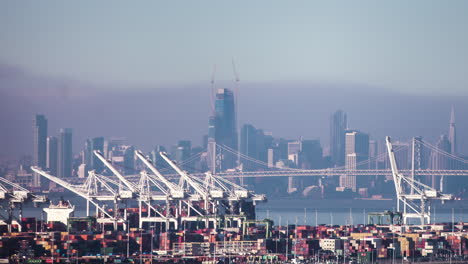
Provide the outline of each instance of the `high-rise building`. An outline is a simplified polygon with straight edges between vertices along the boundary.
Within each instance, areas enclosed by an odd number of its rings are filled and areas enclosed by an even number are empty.
[[[84,160],[86,165],[86,169],[89,170],[94,170],[98,173],[101,173],[104,169],[104,165],[100,159],[93,153],[94,150],[98,150],[99,152],[103,153],[104,149],[104,138],[102,137],[95,137],[97,138],[88,139],[86,140],[85,145],[84,156]]]
[[[299,167],[299,159],[300,153],[302,149],[302,140],[300,140],[296,141],[288,142],[288,159],[295,163],[296,168],[298,165]]]
[[[445,170],[450,169],[449,162],[449,158],[441,153],[435,152],[437,151],[432,151],[430,160],[431,164],[431,169],[436,170]],[[436,148],[443,151],[448,152],[452,151],[451,150],[451,144],[447,136],[448,135],[441,135],[438,141],[437,140]],[[438,176],[432,175],[431,183],[431,187],[438,189],[441,187],[440,176]]]
[[[241,128],[240,149],[241,153],[250,157],[254,159],[266,162],[268,161],[268,149],[272,147],[273,143],[273,137],[270,133],[266,133],[262,130],[256,128],[250,124],[246,124]],[[243,163],[247,162],[244,159],[242,162]]]
[[[187,169],[190,173],[193,169],[193,162],[187,161],[190,158],[191,154],[192,147],[191,146],[191,141],[187,140],[180,140],[174,150],[175,153],[173,154],[175,159],[178,164],[182,164],[185,160],[185,163],[182,165]]]
[[[130,175],[135,173],[135,156],[134,151],[135,153],[135,148],[132,146],[126,146],[126,149],[124,150],[123,159],[124,172],[126,175]]]
[[[345,156],[346,154],[345,166],[347,170],[366,169],[369,167],[368,163],[365,167],[357,165],[361,162],[368,160],[369,156],[369,137],[367,134],[357,131],[348,131],[345,136]],[[340,177],[340,187],[343,187],[351,189],[356,192],[357,186],[362,184],[356,181],[356,176],[352,175],[344,175]]]
[[[64,178],[71,177],[72,175],[72,128],[64,128],[60,129],[58,141],[58,157],[57,176],[60,178]]]
[[[458,154],[457,153],[457,150],[456,133],[455,118],[454,107],[452,107],[450,121],[449,128],[449,132],[448,139],[451,145],[450,153],[454,155]]]
[[[330,155],[334,164],[339,166],[344,165],[345,161],[345,135],[347,127],[347,116],[341,109],[331,115],[330,122]]]
[[[237,150],[237,133],[236,126],[235,105],[234,96],[231,90],[227,89],[218,89],[216,94],[214,114],[209,120],[209,133],[208,148],[210,153],[215,152],[211,154],[217,156],[211,159],[213,161],[210,167],[214,166],[218,166],[219,169],[224,170],[235,167],[236,161],[236,155],[222,150],[217,147],[215,151],[212,145],[214,141],[218,145]]]
[[[46,167],[52,175],[56,176],[57,175],[58,157],[58,142],[57,137],[49,136],[48,138],[47,136],[46,159]]]
[[[323,160],[323,150],[320,144],[320,140],[302,140],[301,147],[301,167],[304,169],[318,169],[322,168]]]
[[[125,139],[123,138],[112,138],[110,139],[106,139],[104,142],[103,150],[103,154],[105,158],[110,159],[110,156],[112,155],[109,155],[112,150],[117,147],[124,144]]]
[[[157,145],[156,146],[154,150],[150,152],[150,158],[154,166],[155,166],[158,168],[165,166],[165,162],[163,158],[161,157],[159,153],[162,152],[166,152],[165,146]]]
[[[257,158],[257,148],[256,150],[257,145],[256,140],[257,136],[256,134],[257,130],[256,129],[253,125],[249,124],[244,124],[246,125],[243,125],[241,130],[240,147],[240,152],[243,154],[253,158]]]
[[[43,115],[36,115],[33,121],[33,134],[34,144],[33,149],[34,147],[33,160],[33,165],[45,169],[46,167],[46,155],[47,125],[47,118]],[[33,180],[33,185],[37,187],[41,185],[41,179],[39,174],[34,173]]]

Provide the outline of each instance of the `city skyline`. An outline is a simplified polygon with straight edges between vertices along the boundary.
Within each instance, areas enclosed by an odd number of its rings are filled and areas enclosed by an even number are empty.
[[[183,98],[177,90],[167,90],[163,93],[155,91],[144,93],[119,93],[111,94],[95,92],[92,96],[79,96],[66,98],[47,96],[17,95],[7,94],[2,105],[5,111],[0,113],[2,120],[8,123],[2,138],[4,146],[1,151],[0,156],[8,155],[12,158],[31,153],[32,149],[30,124],[31,116],[37,113],[44,113],[51,121],[49,131],[57,131],[62,127],[71,127],[75,128],[74,147],[81,146],[86,139],[99,136],[112,137],[124,137],[130,142],[145,150],[149,150],[155,145],[169,146],[182,139],[191,140],[196,145],[201,144],[202,136],[206,134],[207,117],[210,113],[209,100],[209,87],[185,89]],[[288,88],[282,99],[278,99],[279,92],[264,93],[264,88],[244,85],[241,89],[239,113],[240,124],[250,123],[259,128],[272,133],[275,137],[320,139],[323,144],[329,141],[329,115],[338,109],[344,109],[348,114],[351,129],[356,127],[371,134],[372,138],[381,140],[387,135],[404,139],[420,135],[434,143],[441,134],[447,134],[451,107],[455,105],[459,151],[461,155],[466,154],[468,139],[462,136],[468,131],[468,106],[464,103],[465,97],[446,97],[436,98],[399,96],[394,94],[377,94],[371,91],[355,90],[352,95],[347,90],[330,89],[326,92],[320,89],[312,90],[304,90],[302,86]],[[133,107],[133,101],[143,102],[137,109]],[[108,109],[111,113],[104,115],[100,108]],[[159,114],[168,109],[176,110],[163,115]],[[184,108],[174,108],[175,103],[184,105]],[[429,109],[426,105],[428,100],[433,102]],[[355,101],[349,101],[347,96],[355,97]],[[254,100],[262,95],[265,100]],[[73,116],[73,123],[67,116]],[[16,108],[19,103],[23,108]],[[281,109],[275,106],[282,104]],[[150,106],[156,100],[157,104]],[[80,112],[75,111],[79,106]],[[396,103],[399,107],[393,108]]]

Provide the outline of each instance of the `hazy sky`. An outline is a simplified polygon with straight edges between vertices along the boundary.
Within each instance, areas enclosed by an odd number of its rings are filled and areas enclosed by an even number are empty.
[[[457,0],[445,1],[414,0],[390,1],[270,1],[7,1],[0,1],[0,63],[16,65],[40,75],[54,76],[124,87],[147,85],[158,87],[174,84],[185,84],[209,80],[214,63],[218,65],[217,79],[232,80],[231,59],[235,58],[242,80],[256,82],[286,81],[291,80],[363,84],[398,91],[425,94],[468,94],[468,1]]]
[[[216,86],[232,88],[234,79],[231,62],[234,57],[240,76],[240,123],[251,123],[279,137],[296,138],[320,138],[324,147],[328,146],[329,116],[335,110],[342,109],[348,113],[351,127],[371,134],[372,139],[382,140],[386,134],[403,140],[420,134],[434,143],[441,134],[448,132],[449,113],[452,106],[456,109],[460,153],[468,155],[468,1],[395,0],[391,1],[77,1],[0,1],[0,157],[32,153],[32,118],[37,113],[45,114],[49,120],[49,135],[56,135],[59,128],[73,127],[74,153],[83,147],[84,139],[98,136],[127,138],[129,143],[148,151],[157,144],[169,146],[182,139],[192,139],[197,146],[206,132],[210,110],[208,97],[213,66],[217,64]]]

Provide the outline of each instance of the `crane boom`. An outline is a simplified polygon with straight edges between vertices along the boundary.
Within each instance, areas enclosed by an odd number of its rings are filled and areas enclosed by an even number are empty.
[[[196,192],[204,197],[206,197],[209,195],[208,194],[199,184],[192,180],[192,179],[186,172],[182,170],[170,159],[162,152],[160,152],[161,157],[181,176],[183,180],[185,180]]]
[[[183,198],[185,197],[184,190],[177,185],[171,182],[164,177],[156,168],[152,163],[152,162],[145,157],[141,151],[137,150],[135,150],[135,155],[153,172],[156,176],[170,191],[171,195],[175,198]]]
[[[133,192],[137,192],[137,188],[122,175],[118,170],[114,168],[112,164],[105,158],[103,156],[98,150],[93,150],[94,154],[103,162],[105,166],[109,168],[119,179],[120,180]]]
[[[86,194],[76,189],[74,186],[67,182],[61,179],[51,175],[35,166],[32,166],[31,169],[35,172],[50,180],[71,191],[82,197],[98,208],[101,212],[107,216],[107,217],[112,218],[105,210],[101,207],[90,197]]]
[[[387,136],[386,139],[387,148],[390,162],[392,173],[392,175],[394,182],[396,190],[397,197],[400,197],[401,193],[401,186],[400,182],[401,178],[399,174],[398,168],[396,162],[395,153],[394,155],[393,147],[391,143],[390,137]]]

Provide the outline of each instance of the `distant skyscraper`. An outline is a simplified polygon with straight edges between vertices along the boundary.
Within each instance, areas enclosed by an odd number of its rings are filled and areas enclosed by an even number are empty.
[[[339,110],[331,115],[330,122],[330,153],[332,160],[335,164],[340,166],[344,165],[345,155],[345,135],[347,127],[347,116],[343,111]]]
[[[87,171],[88,170],[94,170],[98,173],[101,173],[104,169],[104,165],[100,159],[93,153],[94,150],[98,150],[99,152],[103,153],[104,149],[104,138],[102,137],[98,137],[86,140],[85,144],[84,157]]]
[[[378,154],[378,145],[376,141],[374,140],[370,140],[369,143],[369,169],[377,169],[377,160],[375,160]]]
[[[301,167],[304,169],[318,169],[322,168],[323,160],[322,162],[323,155],[323,151],[319,140],[303,140],[301,146]]]
[[[47,156],[46,162],[46,166],[49,171],[52,175],[57,176],[58,155],[58,142],[57,137],[50,136],[48,137],[47,138],[47,145],[46,149],[47,153],[46,158]]]
[[[454,155],[458,154],[457,153],[456,130],[455,122],[455,118],[454,107],[452,107],[450,120],[449,131],[448,139],[451,145],[450,153]]]
[[[124,173],[127,175],[134,174],[135,172],[135,156],[134,152],[135,150],[133,146],[126,146],[126,149],[124,150],[123,163],[124,169]]]
[[[72,176],[72,128],[65,128],[60,130],[58,141],[58,169],[57,174],[59,178],[64,178]]]
[[[300,140],[296,141],[288,142],[288,159],[294,162],[295,166],[299,166],[299,159],[300,153],[302,149],[302,140]]]
[[[449,158],[442,154],[434,151],[432,151],[431,156],[431,168],[434,170],[445,170],[450,169],[449,164]],[[447,152],[451,152],[451,145],[447,135],[441,135],[436,145],[437,149]],[[436,189],[440,189],[441,185],[440,184],[440,177],[438,176],[434,176],[433,174],[431,182],[431,187],[435,188]]]
[[[33,165],[37,166],[44,169],[46,168],[46,151],[47,129],[47,118],[43,115],[36,115],[33,121],[33,136],[34,142]],[[39,174],[34,173],[33,184],[35,186],[41,186],[41,179]]]
[[[162,146],[157,144],[154,150],[150,152],[150,158],[154,166],[155,166],[158,168],[163,167],[165,163],[164,159],[160,156],[159,152],[166,152],[166,149]]]
[[[256,129],[253,125],[249,124],[245,124],[244,126],[243,124],[241,131],[240,148],[240,152],[243,154],[253,158],[257,158],[256,155],[257,155],[256,142]]]
[[[193,162],[186,161],[190,158],[191,154],[192,147],[191,146],[191,141],[187,140],[182,140],[180,141],[179,141],[175,149],[174,157],[177,163],[181,164],[181,163],[185,161],[186,162],[182,165],[189,172],[193,170]]]
[[[209,132],[208,149],[211,154],[213,151],[213,147],[209,143],[215,142],[219,145],[223,145],[232,149],[237,150],[237,133],[236,128],[235,105],[233,92],[228,89],[218,89],[216,95],[214,114],[209,120]],[[223,170],[235,167],[236,156],[231,153],[219,150],[218,147],[215,159],[210,159],[216,164],[212,164],[209,166],[217,166],[222,170]],[[220,164],[217,164],[220,159]],[[217,158],[221,156],[221,159]]]
[[[367,134],[357,131],[348,131],[345,136],[346,140],[345,145],[345,152],[346,156],[345,165],[346,169],[350,170],[361,169],[366,169],[370,166],[368,165],[365,167],[358,166],[358,163],[368,160],[369,156],[369,137]],[[357,186],[361,184],[356,182],[356,176],[348,175],[344,175],[340,177],[340,187],[343,187],[351,189],[356,192]]]

